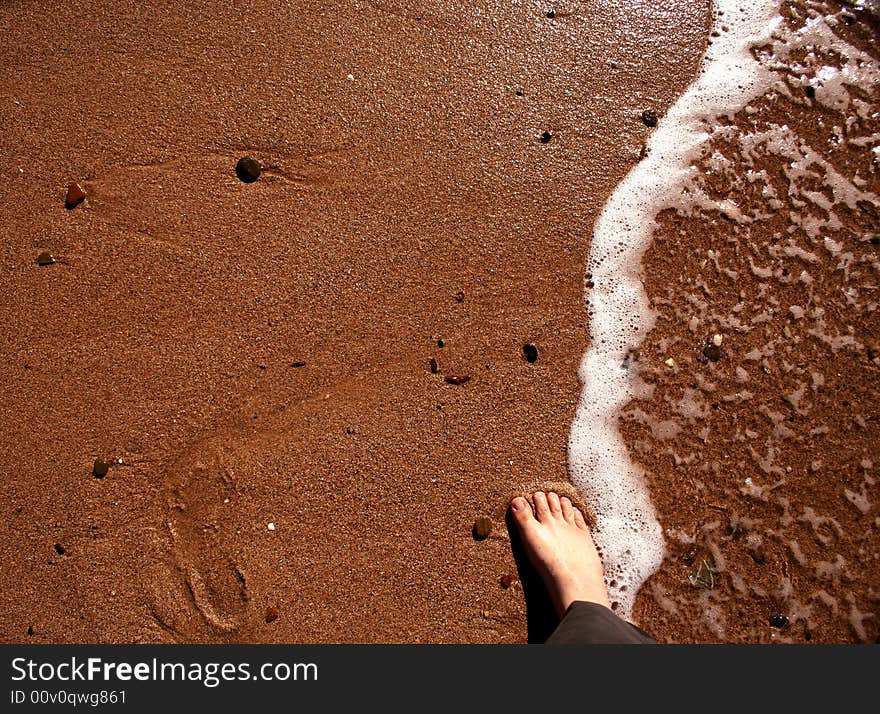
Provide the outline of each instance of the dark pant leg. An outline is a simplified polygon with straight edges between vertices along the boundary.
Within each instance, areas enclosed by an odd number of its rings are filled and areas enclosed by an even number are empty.
[[[645,632],[615,615],[611,610],[604,606],[595,603],[576,601],[568,609],[559,625],[548,639],[546,644],[652,644],[656,642]]]

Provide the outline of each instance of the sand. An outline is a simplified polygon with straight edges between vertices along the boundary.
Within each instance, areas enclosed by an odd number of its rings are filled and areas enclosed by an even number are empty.
[[[524,642],[530,636],[530,621],[503,517],[509,494],[541,482],[565,480],[567,439],[579,393],[576,368],[588,344],[583,269],[593,221],[618,182],[636,162],[649,129],[639,118],[645,108],[663,114],[693,78],[710,29],[707,3],[689,1],[599,7],[570,3],[549,18],[540,3],[412,6],[400,2],[179,4],[121,10],[111,1],[59,8],[40,2],[3,9],[2,164],[2,300],[0,451],[4,529],[0,544],[2,641],[18,642]],[[666,536],[671,555],[637,600],[638,621],[662,641],[758,640],[804,628],[773,629],[766,619],[782,607],[771,591],[780,573],[814,582],[813,563],[794,570],[783,538],[767,542],[766,571],[739,596],[729,567],[711,590],[694,586],[687,577],[714,547],[735,561],[747,540],[723,536],[733,516],[747,515],[728,480],[693,487],[695,470],[675,468],[666,447],[623,425],[634,454],[650,471],[649,484],[664,527],[699,534],[690,556]],[[846,518],[869,520],[838,494],[822,508],[853,535],[836,544],[844,558],[864,547],[868,574],[824,588],[838,603],[834,616],[811,615],[813,641],[860,639],[849,623],[848,588],[860,614],[876,610],[876,527],[864,543]],[[876,431],[842,432],[840,413],[817,407],[837,436],[817,446],[821,453],[846,454],[838,469],[859,489],[856,463],[876,453]],[[660,237],[645,262],[651,296],[671,290],[668,276],[702,270],[698,251],[671,251]],[[840,386],[876,409],[876,367],[847,353],[811,355],[826,373],[853,364]],[[682,328],[675,309],[687,298],[677,293],[639,360],[658,369],[667,357],[658,340]],[[798,518],[821,484],[800,470],[784,488]],[[258,182],[241,183],[234,164],[248,154],[266,167]],[[720,635],[701,619],[707,604],[728,613]],[[69,183],[79,182],[88,198],[71,210],[63,204]],[[488,539],[475,541],[471,528],[480,516],[494,522]],[[694,362],[675,374],[680,387],[706,366]],[[657,388],[643,412],[662,408],[663,388]],[[778,400],[783,385],[770,379],[763,392]],[[92,473],[96,457],[111,465],[105,478]],[[526,342],[538,346],[536,363],[522,357]],[[690,342],[714,329],[708,315]],[[864,637],[876,637],[877,619],[868,618]],[[724,359],[749,349],[733,340]],[[470,376],[465,384],[449,384],[446,375]],[[38,266],[43,251],[58,262]]]

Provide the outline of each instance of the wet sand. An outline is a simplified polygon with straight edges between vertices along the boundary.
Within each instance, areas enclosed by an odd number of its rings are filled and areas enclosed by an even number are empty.
[[[498,579],[516,572],[502,518],[507,496],[524,485],[566,478],[566,443],[579,391],[576,370],[587,340],[582,274],[592,223],[611,191],[635,162],[648,129],[638,118],[645,108],[662,114],[692,79],[709,30],[706,2],[558,6],[552,19],[540,3],[418,6],[389,2],[329,5],[236,2],[232,7],[195,3],[121,11],[110,1],[60,8],[39,2],[3,8],[2,165],[2,300],[0,451],[4,529],[0,544],[2,641],[67,642],[251,641],[256,642],[520,642],[528,635],[522,587],[502,587]],[[267,167],[256,183],[236,179],[235,162],[248,153]],[[88,199],[70,211],[63,204],[69,182],[80,182]],[[488,540],[474,541],[471,526],[482,515],[496,524]],[[104,479],[92,475],[96,457],[112,465]],[[527,341],[540,349],[534,365],[521,356]],[[35,258],[46,250],[58,261],[41,267]],[[689,636],[672,622],[659,635]],[[466,384],[448,384],[447,374],[471,376]]]

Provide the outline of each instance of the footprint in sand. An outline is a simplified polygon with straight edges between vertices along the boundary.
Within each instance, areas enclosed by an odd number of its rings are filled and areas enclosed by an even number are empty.
[[[230,540],[224,530],[229,525],[226,510],[236,491],[236,474],[233,466],[234,436],[220,434],[203,441],[186,451],[168,467],[165,477],[168,503],[167,529],[170,536],[170,552],[163,562],[153,566],[147,574],[153,595],[152,609],[157,622],[177,639],[191,641],[223,639],[247,627],[250,599],[246,575],[229,551]]]

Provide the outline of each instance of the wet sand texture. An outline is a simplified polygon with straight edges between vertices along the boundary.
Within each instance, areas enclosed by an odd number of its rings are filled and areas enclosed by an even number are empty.
[[[508,576],[517,571],[503,524],[505,498],[524,483],[565,480],[567,438],[579,392],[576,371],[587,340],[583,268],[592,224],[611,191],[635,162],[648,131],[641,112],[663,113],[693,77],[707,35],[708,9],[703,2],[572,4],[549,19],[542,4],[364,3],[176,3],[161,9],[99,1],[85,7],[37,2],[3,6],[2,167],[2,360],[0,596],[3,641],[470,641],[525,641],[528,632],[522,589]],[[240,182],[235,164],[249,154],[263,165],[258,181]],[[483,515],[499,525],[483,542],[472,539],[472,524]],[[65,204],[69,184],[79,183],[88,197],[70,210]],[[536,362],[524,359],[527,342],[540,350]],[[470,376],[464,384],[449,384],[445,375]],[[668,636],[691,636],[672,623]],[[99,457],[109,469],[96,479]]]
[[[878,479],[880,428],[878,282],[880,275],[880,175],[878,94],[877,17],[832,3],[785,3],[775,39],[755,52],[769,74],[767,90],[732,117],[718,119],[677,208],[663,212],[642,271],[657,323],[634,359],[635,399],[623,412],[622,426],[630,451],[644,467],[666,540],[667,558],[636,600],[636,617],[666,641],[803,642],[876,642],[880,634],[880,534]]]

